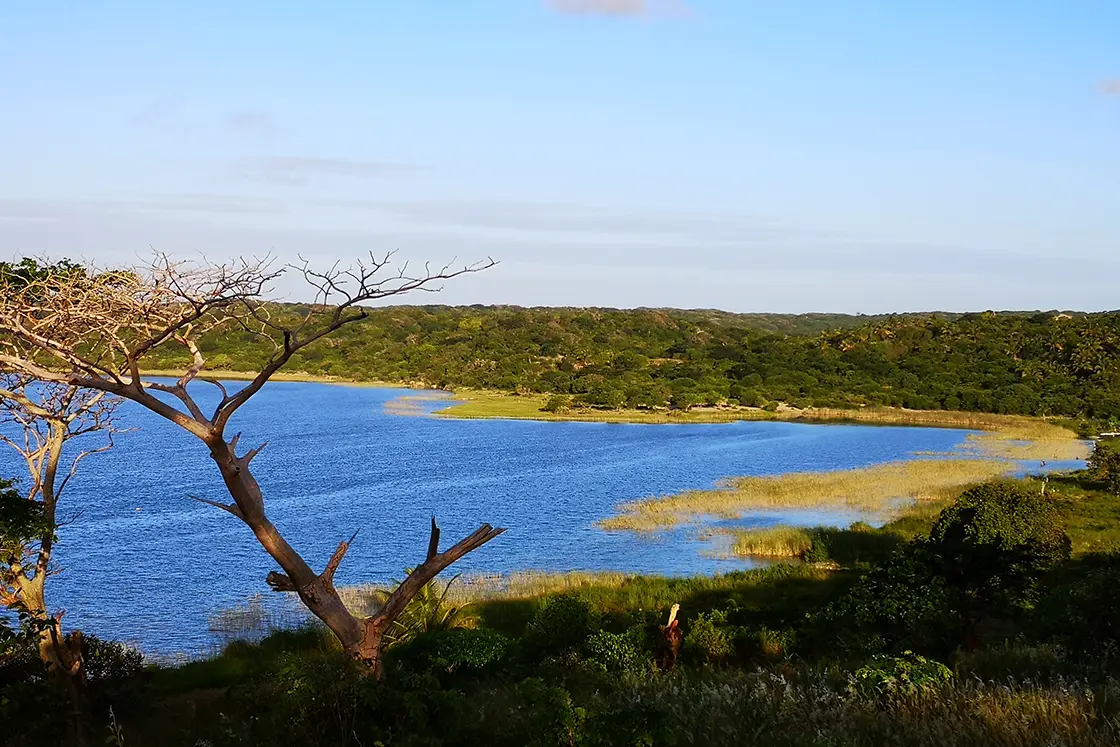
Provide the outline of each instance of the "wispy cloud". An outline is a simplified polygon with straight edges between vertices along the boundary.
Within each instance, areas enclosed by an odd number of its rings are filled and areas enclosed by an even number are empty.
[[[621,17],[634,17],[665,13],[678,15],[688,11],[687,5],[681,0],[546,0],[546,5],[555,12],[574,15],[601,15]]]
[[[234,164],[234,169],[243,177],[268,183],[297,186],[306,185],[314,176],[327,176],[361,178],[400,176],[412,170],[410,166],[398,163],[332,158],[288,156],[258,156],[241,159]]]
[[[180,133],[189,131],[192,127],[184,102],[180,99],[174,98],[161,98],[148,103],[131,115],[131,120],[136,125],[162,131]]]
[[[223,124],[230,131],[238,134],[252,136],[266,136],[274,134],[276,127],[275,121],[269,113],[258,109],[245,108],[226,112],[223,118]]]
[[[1120,77],[1103,80],[1101,84],[1101,89],[1104,94],[1109,95],[1116,95],[1120,96]]]

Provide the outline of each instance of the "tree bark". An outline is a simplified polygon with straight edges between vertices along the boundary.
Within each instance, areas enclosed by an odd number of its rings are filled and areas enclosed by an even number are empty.
[[[344,604],[334,585],[334,575],[353,539],[341,542],[322,573],[316,573],[288,543],[266,516],[261,489],[250,469],[250,462],[260,448],[239,457],[236,453],[237,437],[228,442],[218,436],[208,441],[212,457],[218,465],[227,489],[234,501],[233,505],[214,504],[235,515],[250,527],[260,544],[283,569],[283,573],[271,572],[266,580],[275,591],[294,591],[309,610],[335,634],[347,655],[364,665],[369,675],[380,678],[382,674],[382,657],[385,633],[410,602],[430,580],[457,560],[503,533],[505,528],[494,528],[486,524],[442,553],[438,549],[440,531],[433,516],[426,560],[410,573],[376,614],[366,618],[355,616]]]

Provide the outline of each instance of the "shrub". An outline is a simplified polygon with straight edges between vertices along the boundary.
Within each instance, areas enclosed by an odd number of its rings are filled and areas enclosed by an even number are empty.
[[[1111,442],[1097,441],[1092,454],[1087,463],[1087,468],[1094,479],[1102,483],[1106,491],[1114,495],[1120,495],[1120,448]]]
[[[809,645],[821,648],[823,653],[836,645],[855,653],[908,650],[947,652],[953,650],[960,638],[960,622],[953,608],[952,594],[945,581],[937,574],[933,557],[921,543],[910,543],[884,563],[871,569],[845,594],[809,618],[806,632]]]
[[[106,641],[91,635],[83,635],[83,653],[87,678],[90,684],[119,685],[135,679],[144,672],[144,660],[141,652],[118,642]]]
[[[1097,659],[1106,664],[1120,652],[1120,606],[1116,602],[1117,591],[1120,587],[1120,552],[1090,554],[1076,560],[1055,577],[1042,596],[1033,614],[1037,635],[1042,639],[1058,643],[1077,656]]]
[[[707,663],[714,663],[726,660],[734,654],[733,637],[734,631],[727,626],[727,613],[722,611],[714,610],[709,613],[700,613],[690,623],[684,639],[684,651],[688,658]]]
[[[433,579],[423,586],[417,595],[411,599],[386,633],[389,645],[395,645],[407,642],[423,633],[472,626],[475,621],[465,606],[458,606],[450,603],[447,598],[452,586],[460,575],[455,575],[442,588],[438,579]],[[383,590],[377,593],[381,598],[382,603],[388,598],[389,592]],[[406,569],[406,574],[411,573],[413,569]]]
[[[932,690],[951,681],[953,676],[949,668],[939,662],[924,657],[906,650],[899,656],[877,655],[872,657],[870,661],[851,675],[849,686],[850,691],[866,697],[881,697],[907,694]]]
[[[811,618],[810,628],[817,643],[838,639],[849,648],[860,651],[900,651],[904,649],[947,656],[957,646],[975,644],[982,623],[1009,618],[1028,609],[1037,596],[1039,581],[1045,573],[1070,556],[1070,543],[1055,507],[1038,493],[1014,483],[996,482],[972,488],[941,513],[926,539],[913,540],[863,577],[849,592]]]
[[[928,545],[936,557],[940,572],[949,585],[966,593],[972,607],[990,607],[994,605],[1019,605],[1031,599],[1042,574],[1070,558],[1071,542],[1065,532],[1062,518],[1057,507],[1038,492],[1022,484],[1007,482],[991,482],[969,489],[951,506],[942,512],[930,530]]]
[[[581,732],[586,716],[584,709],[576,707],[569,693],[562,687],[549,684],[539,678],[529,678],[517,684],[510,694],[511,703],[503,699],[498,699],[490,716],[486,739],[489,744],[514,745],[532,747],[577,744],[577,737]]]
[[[548,398],[545,404],[541,408],[542,412],[557,413],[562,412],[571,408],[572,400],[570,396],[563,394],[554,394]]]
[[[537,653],[554,654],[576,647],[584,641],[597,626],[597,616],[585,600],[573,594],[563,594],[549,597],[537,611],[526,630],[525,641],[529,648]]]
[[[419,672],[441,672],[452,673],[464,670],[483,670],[502,661],[509,653],[511,644],[509,639],[495,631],[484,629],[454,629],[421,635],[409,645],[401,649],[395,657],[395,662]]]
[[[584,653],[586,661],[608,673],[616,674],[635,673],[652,669],[652,659],[644,649],[644,631],[640,628],[632,628],[626,632],[621,634],[602,631],[591,635],[584,644]]]

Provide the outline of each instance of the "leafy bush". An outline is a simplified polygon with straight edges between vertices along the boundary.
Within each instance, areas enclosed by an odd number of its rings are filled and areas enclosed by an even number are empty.
[[[400,666],[406,666],[413,670],[452,673],[465,670],[479,671],[501,662],[510,653],[511,641],[496,631],[484,629],[454,629],[425,634],[418,637],[409,645],[395,655],[395,662]]]
[[[554,394],[549,397],[544,406],[540,407],[542,411],[552,413],[558,413],[570,409],[572,404],[572,400],[570,396],[563,394]]]
[[[87,679],[91,685],[117,685],[126,683],[139,677],[144,672],[144,659],[141,652],[123,644],[104,640],[92,635],[86,635],[81,639]]]
[[[653,661],[645,649],[644,630],[635,627],[622,634],[601,631],[590,636],[584,644],[584,655],[586,661],[608,673],[616,674],[635,673],[651,670]]]
[[[996,482],[972,488],[941,513],[926,539],[915,539],[863,577],[851,591],[812,617],[810,626],[819,644],[838,639],[850,649],[867,652],[909,650],[946,656],[959,645],[973,646],[983,621],[1009,618],[1029,608],[1037,596],[1039,582],[1043,575],[1070,556],[1070,542],[1055,506],[1037,493],[1019,484]]]
[[[526,631],[525,640],[530,649],[540,654],[554,654],[579,646],[598,626],[598,617],[585,600],[574,594],[562,594],[547,598],[535,614]]]
[[[931,690],[950,682],[953,676],[949,668],[942,664],[909,651],[904,651],[900,656],[876,655],[866,664],[851,675],[849,688],[853,692],[865,696],[891,696]]]
[[[1094,479],[1102,483],[1106,490],[1113,495],[1120,495],[1120,448],[1113,441],[1102,441],[1095,442],[1093,453],[1087,463],[1087,468]]]
[[[955,647],[960,638],[960,622],[953,608],[952,591],[937,573],[933,557],[922,543],[910,543],[884,563],[870,570],[847,593],[810,616],[806,633],[807,644],[825,654],[836,645],[855,653],[913,650],[945,652]]]
[[[690,622],[684,640],[684,652],[687,658],[707,663],[714,663],[730,659],[735,653],[733,642],[735,631],[727,625],[727,612],[714,610],[708,613],[700,613]]]
[[[586,711],[574,704],[571,696],[564,688],[537,678],[529,678],[517,684],[509,693],[508,698],[495,698],[487,704],[485,721],[488,727],[479,737],[489,744],[532,747],[548,747],[584,743],[577,738],[583,731]]]
[[[1030,599],[1042,574],[1070,558],[1071,542],[1064,530],[1063,520],[1057,506],[1038,492],[1020,483],[992,482],[975,487],[962,494],[954,504],[942,512],[930,531],[928,546],[936,556],[939,571],[949,585],[966,593],[975,607],[998,605],[1018,605]]]
[[[389,629],[386,635],[390,646],[408,642],[423,633],[472,626],[475,622],[466,607],[451,604],[447,598],[452,586],[460,575],[455,575],[443,587],[437,579],[432,579],[411,599]],[[387,590],[378,592],[382,602],[390,596]],[[413,569],[406,569],[406,574],[411,573]]]

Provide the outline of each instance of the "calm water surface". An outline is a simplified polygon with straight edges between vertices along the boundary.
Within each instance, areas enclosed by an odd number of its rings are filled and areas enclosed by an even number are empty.
[[[566,570],[613,570],[665,574],[709,573],[741,567],[743,562],[714,559],[694,540],[653,541],[628,533],[606,533],[593,526],[623,500],[710,486],[723,477],[859,467],[911,457],[913,452],[950,450],[969,434],[961,430],[774,423],[643,425],[442,419],[386,414],[381,407],[402,390],[278,382],[270,384],[234,417],[230,432],[243,430],[242,450],[266,440],[271,444],[253,461],[271,519],[314,567],[321,567],[340,540],[362,530],[337,575],[340,585],[385,580],[423,559],[430,515],[438,516],[446,546],[486,522],[510,531],[455,565],[457,571]],[[245,526],[228,514],[188,499],[189,494],[227,501],[219,475],[202,444],[171,424],[130,403],[121,411],[124,424],[138,430],[120,435],[113,451],[87,459],[69,490],[64,516],[80,507],[81,515],[64,530],[55,556],[65,571],[50,582],[51,605],[68,610],[67,623],[104,637],[132,641],[149,653],[196,652],[210,646],[209,616],[267,590],[263,577],[276,567]],[[746,523],[846,524],[857,517],[800,512],[757,514]],[[197,398],[210,401],[212,387],[198,383]],[[5,452],[0,465],[10,471],[17,466]]]

